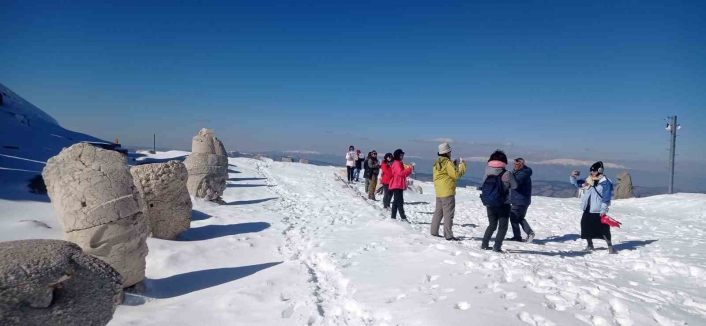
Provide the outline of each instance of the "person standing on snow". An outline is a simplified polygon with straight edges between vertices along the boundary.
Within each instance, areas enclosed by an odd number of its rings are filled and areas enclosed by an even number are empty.
[[[392,177],[390,183],[389,188],[394,198],[393,201],[391,211],[391,218],[395,220],[398,212],[402,221],[408,221],[404,211],[404,198],[403,194],[407,187],[406,178],[410,176],[412,172],[412,166],[405,167],[403,163],[404,153],[401,149],[396,149],[393,155],[393,161],[391,169],[392,171]]]
[[[380,170],[380,164],[377,157],[377,151],[373,150],[370,157],[366,162],[366,168],[367,166],[369,185],[367,189],[368,195],[368,199],[375,201],[375,192],[377,185],[377,178],[379,174]]]
[[[513,173],[518,185],[516,189],[511,190],[510,195],[511,206],[510,217],[510,221],[514,237],[509,240],[518,241],[523,241],[521,234],[520,226],[528,236],[526,240],[529,244],[534,240],[535,234],[525,218],[528,207],[531,203],[532,187],[532,182],[531,178],[533,170],[525,165],[525,160],[521,158],[517,158],[514,162],[514,166]]]
[[[483,179],[481,189],[481,200],[486,207],[489,221],[489,225],[486,230],[482,242],[481,249],[490,250],[489,243],[491,237],[497,228],[498,232],[492,250],[496,252],[502,253],[502,244],[507,232],[509,216],[511,208],[510,204],[509,191],[512,189],[517,189],[517,183],[513,174],[506,170],[507,162],[507,156],[502,150],[496,150],[489,158]]]
[[[601,222],[602,217],[604,217],[608,211],[611,201],[613,189],[613,184],[604,174],[604,164],[600,161],[593,164],[590,168],[590,174],[582,184],[576,177],[579,171],[573,171],[569,181],[577,187],[584,189],[584,194],[582,198],[582,207],[583,213],[581,221],[581,238],[587,240],[587,246],[584,251],[594,251],[593,239],[604,239],[608,246],[608,250],[611,255],[617,253],[612,244],[611,239],[610,226]]]
[[[354,179],[357,183],[359,181],[359,177],[363,162],[364,162],[364,158],[360,157],[361,151],[359,148],[356,152],[358,158],[355,162]]]
[[[359,159],[359,157],[355,151],[355,147],[351,145],[349,148],[349,150],[346,155],[347,178],[348,183],[351,183],[353,180],[355,166],[355,162]]]
[[[464,175],[466,171],[466,165],[462,158],[457,170],[456,163],[451,161],[451,146],[447,143],[443,143],[438,146],[438,160],[434,163],[433,170],[433,179],[436,195],[436,206],[431,225],[431,235],[439,237],[440,222],[444,219],[444,237],[449,241],[453,240],[456,241],[460,239],[453,236],[452,228],[453,226],[453,220],[455,213],[455,207],[456,181]]]
[[[389,187],[392,177],[392,172],[391,168],[393,161],[393,155],[390,153],[386,153],[384,157],[383,163],[381,165],[382,174],[380,180],[381,185],[382,183],[383,199],[383,208],[389,210],[392,196],[392,192],[390,191]]]
[[[370,172],[367,165],[367,161],[372,157],[372,152],[369,152],[363,161],[364,165],[363,163],[364,174],[365,184],[364,192],[368,193],[367,192],[369,187],[370,181],[370,176],[369,172]]]

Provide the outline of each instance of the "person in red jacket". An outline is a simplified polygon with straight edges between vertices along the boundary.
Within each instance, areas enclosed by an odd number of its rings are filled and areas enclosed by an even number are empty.
[[[391,168],[392,172],[392,177],[389,186],[390,192],[391,190],[394,197],[391,210],[391,218],[395,220],[398,211],[402,221],[407,221],[403,206],[404,202],[403,193],[407,188],[406,178],[412,174],[412,167],[410,166],[406,168],[403,163],[404,153],[401,149],[397,149],[393,155],[393,163]]]
[[[393,161],[393,155],[390,153],[386,153],[384,157],[383,162],[381,165],[382,174],[380,180],[382,186],[383,194],[383,208],[389,210],[392,194],[389,188],[389,185],[392,178],[392,172],[391,168]]]

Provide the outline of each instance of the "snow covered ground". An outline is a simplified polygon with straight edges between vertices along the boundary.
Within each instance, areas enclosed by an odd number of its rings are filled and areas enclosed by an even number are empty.
[[[127,295],[125,304],[118,308],[110,325],[542,325],[706,325],[706,212],[706,195],[684,194],[615,201],[610,214],[624,223],[622,229],[612,229],[617,255],[607,255],[604,242],[596,241],[598,251],[587,254],[580,251],[586,244],[579,239],[579,200],[535,197],[527,217],[538,236],[533,244],[505,242],[506,255],[480,250],[480,238],[488,221],[476,190],[459,189],[454,231],[464,241],[450,242],[428,235],[434,205],[433,185],[420,182],[425,194],[406,192],[406,210],[412,224],[391,221],[379,202],[372,204],[334,178],[337,168],[239,158],[230,160],[230,180],[223,199],[230,204],[222,206],[195,199],[192,228],[180,236],[179,242],[148,238],[146,293]],[[0,200],[0,241],[29,238],[62,238],[62,233],[49,202],[38,200]],[[145,162],[159,161],[188,154],[183,152],[169,152],[137,158]]]

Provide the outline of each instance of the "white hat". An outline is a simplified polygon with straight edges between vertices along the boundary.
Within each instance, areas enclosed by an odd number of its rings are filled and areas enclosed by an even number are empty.
[[[447,143],[443,143],[438,146],[438,154],[446,154],[450,152],[451,152],[451,148],[449,144]]]

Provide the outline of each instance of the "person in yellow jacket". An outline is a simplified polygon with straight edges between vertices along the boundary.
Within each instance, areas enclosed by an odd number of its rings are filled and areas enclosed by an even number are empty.
[[[438,146],[438,158],[433,167],[433,178],[436,194],[436,206],[431,225],[431,235],[440,237],[439,232],[441,221],[444,220],[444,236],[446,240],[455,241],[460,240],[453,236],[452,228],[455,209],[456,181],[464,175],[466,171],[466,165],[462,158],[457,169],[455,162],[451,161],[451,146],[447,143],[443,143]]]

